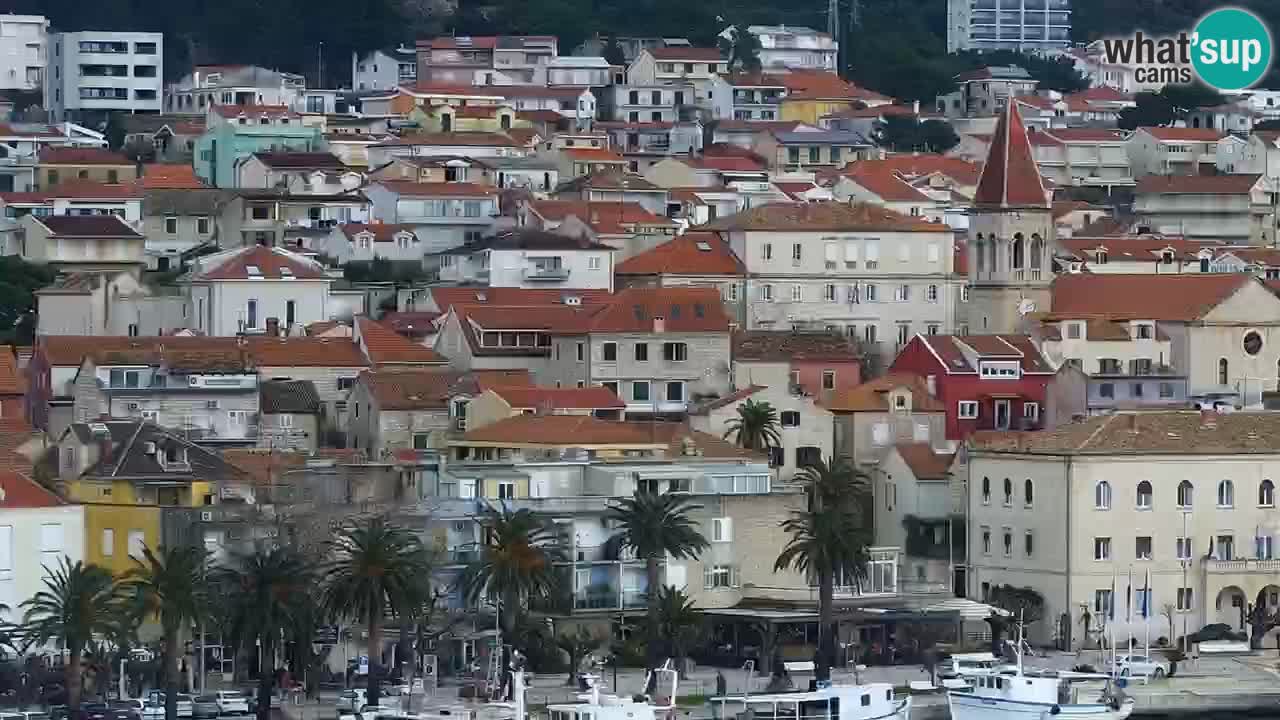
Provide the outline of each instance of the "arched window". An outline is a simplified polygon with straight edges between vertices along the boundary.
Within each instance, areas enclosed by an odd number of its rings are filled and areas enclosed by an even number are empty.
[[[1274,507],[1274,494],[1275,490],[1274,485],[1271,480],[1265,479],[1259,484],[1258,497],[1258,505],[1264,507]]]
[[[1190,508],[1193,504],[1193,486],[1189,481],[1185,480],[1179,484],[1177,492],[1177,505],[1181,508]]]
[[[990,503],[991,490],[989,477],[983,477],[982,484],[982,501],[984,505]]]
[[[1151,482],[1143,480],[1137,485],[1136,502],[1136,506],[1141,509],[1148,509],[1152,507],[1153,493]]]
[[[1009,478],[1005,478],[1003,483],[1004,499],[1004,505],[1008,506],[1012,504],[1013,490],[1012,482]]]
[[[976,237],[975,246],[976,269],[979,275],[985,271],[986,261],[986,243],[982,233],[978,233]]]
[[[1099,481],[1095,487],[1095,509],[1106,510],[1110,509],[1111,503],[1111,485],[1106,481]]]
[[[1024,483],[1024,502],[1025,506],[1030,507],[1033,505],[1034,494],[1033,481],[1029,478],[1027,478]]]
[[[1011,256],[1011,269],[1018,270],[1025,268],[1025,247],[1024,238],[1021,233],[1016,233],[1013,237],[1010,250]]]
[[[1227,358],[1221,358],[1218,362],[1218,384],[1224,386],[1228,385],[1229,371],[1229,364]]]
[[[1221,480],[1217,487],[1217,505],[1220,507],[1232,507],[1234,504],[1234,483],[1230,480]]]
[[[999,241],[993,234],[990,238],[989,251],[989,272],[994,274],[999,272],[998,259],[998,249]]]
[[[1030,257],[1030,267],[1033,269],[1041,269],[1043,265],[1044,244],[1042,239],[1039,234],[1033,234],[1029,249]]]

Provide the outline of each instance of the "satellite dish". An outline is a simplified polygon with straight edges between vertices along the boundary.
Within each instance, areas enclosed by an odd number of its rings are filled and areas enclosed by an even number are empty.
[[[1034,301],[1030,299],[1024,299],[1019,302],[1018,309],[1019,314],[1023,316],[1035,312],[1036,309],[1036,305]]]

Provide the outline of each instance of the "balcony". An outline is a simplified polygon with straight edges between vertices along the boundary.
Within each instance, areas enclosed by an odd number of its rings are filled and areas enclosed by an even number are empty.
[[[594,585],[578,591],[573,594],[573,609],[588,611],[594,610],[613,611],[632,609],[642,609],[646,607],[646,592],[635,590],[624,590],[620,591],[614,587],[602,585]]]
[[[567,280],[569,276],[569,269],[562,266],[532,266],[524,269],[523,274],[524,279],[529,281],[562,282]]]
[[[1205,564],[1206,572],[1214,574],[1248,574],[1271,575],[1280,574],[1280,559],[1236,559],[1232,560],[1206,559]]]

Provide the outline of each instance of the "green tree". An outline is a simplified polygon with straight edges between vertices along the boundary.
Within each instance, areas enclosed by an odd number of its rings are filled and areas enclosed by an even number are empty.
[[[605,60],[612,65],[626,67],[626,63],[625,54],[614,33],[609,33],[605,42],[602,53]]]
[[[44,580],[44,588],[22,604],[28,646],[53,642],[66,649],[68,657],[63,673],[71,720],[79,720],[83,677],[82,661],[87,647],[94,642],[95,636],[114,635],[119,629],[115,622],[122,606],[122,596],[113,574],[103,567],[78,561],[72,565],[65,556]]]
[[[968,70],[996,66],[1015,66],[1023,68],[1034,79],[1038,81],[1037,90],[1054,90],[1068,94],[1086,89],[1089,85],[1087,79],[1076,70],[1073,59],[1062,57],[1050,58],[1012,50],[997,50],[988,52],[971,51],[959,53],[949,57],[957,74]]]
[[[757,36],[748,31],[746,24],[736,24],[730,30],[728,38],[720,37],[719,46],[723,54],[727,57],[729,70],[733,72],[754,73],[761,71],[761,63],[759,55],[761,48],[761,43]]]
[[[888,116],[877,128],[874,139],[880,147],[885,147],[895,152],[917,152],[944,153],[959,143],[959,137],[949,123],[941,120],[931,119],[921,122],[918,118],[910,116]]]
[[[583,659],[595,650],[602,646],[605,639],[592,633],[586,627],[580,626],[575,630],[555,636],[555,643],[567,655],[569,668],[566,684],[572,686],[577,684]]]
[[[742,448],[765,451],[769,448],[778,447],[781,443],[779,429],[779,415],[770,403],[763,401],[759,402],[749,399],[737,407],[737,416],[729,421],[724,435],[726,439],[733,437],[735,443]]]
[[[869,481],[841,457],[804,468],[796,477],[804,483],[808,497],[808,508],[795,511],[780,526],[791,536],[775,562],[775,570],[797,569],[818,585],[819,635],[815,676],[820,680],[828,680],[836,657],[836,637],[839,629],[834,620],[834,589],[836,581],[857,586],[866,578],[867,548],[872,538],[866,515],[868,509]]]
[[[0,341],[30,344],[34,338],[36,303],[35,292],[53,282],[57,276],[57,271],[50,266],[26,262],[16,255],[0,256]]]
[[[370,666],[368,676],[367,703],[378,705],[383,626],[387,612],[399,617],[408,612],[419,598],[421,581],[432,572],[428,553],[415,534],[404,528],[390,523],[381,515],[362,521],[345,524],[328,545],[330,560],[323,567],[322,603],[331,617],[355,619],[365,624],[368,632],[368,654]]]
[[[1141,92],[1134,97],[1135,105],[1120,112],[1117,124],[1120,128],[1131,130],[1141,127],[1166,126],[1174,120],[1174,111],[1170,102],[1162,95],[1152,92]]]
[[[689,650],[698,642],[704,631],[703,613],[696,608],[692,600],[682,590],[666,584],[658,592],[659,637],[664,638],[669,646],[671,655],[676,661],[676,666],[683,675]]]
[[[540,600],[551,600],[563,584],[554,564],[564,558],[557,534],[550,524],[527,509],[513,511],[506,507],[501,508],[485,507],[480,516],[481,533],[485,540],[480,546],[478,557],[465,568],[459,579],[459,586],[467,600],[474,603],[485,597],[498,600],[499,606],[498,617],[504,641],[509,643],[514,636],[517,620],[527,608],[527,603]]]
[[[257,711],[257,720],[270,720],[271,706],[274,660],[280,639],[296,622],[299,615],[305,611],[306,598],[313,589],[314,570],[312,564],[293,547],[278,546],[238,555],[216,573],[220,596],[226,598],[230,633],[240,647],[249,650],[260,649],[263,664],[259,667]]]
[[[689,515],[703,508],[678,495],[653,493],[637,491],[633,497],[620,499],[610,505],[606,514],[618,524],[616,535],[621,539],[622,547],[632,549],[636,557],[644,560],[646,569],[646,595],[649,641],[646,646],[646,662],[651,672],[659,666],[659,620],[661,580],[659,563],[667,556],[680,560],[697,558],[710,545]]]
[[[159,615],[164,643],[164,661],[165,720],[174,720],[177,716],[177,696],[180,680],[178,659],[183,631],[202,613],[206,597],[204,588],[207,574],[205,549],[195,546],[170,546],[157,551],[144,547],[142,558],[134,560],[136,566],[125,575],[125,586],[136,593],[146,610]]]

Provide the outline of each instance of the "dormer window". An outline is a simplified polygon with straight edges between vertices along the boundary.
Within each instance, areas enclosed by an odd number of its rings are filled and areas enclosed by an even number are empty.
[[[1106,248],[1099,248],[1094,251],[1095,263],[1100,265],[1108,263],[1108,256]]]
[[[907,397],[903,394],[897,394],[894,398],[894,405],[895,409],[900,410],[905,410],[907,406]]]
[[[1011,361],[984,361],[980,363],[980,376],[984,379],[1016,379],[1020,377],[1020,363],[1015,360]]]
[[[1174,254],[1172,250],[1166,249],[1161,252],[1161,260],[1162,264],[1172,264],[1174,259]]]
[[[1136,323],[1134,326],[1134,335],[1135,339],[1154,339],[1154,323]]]
[[[1066,327],[1066,334],[1068,339],[1084,339],[1086,335],[1086,323],[1075,321],[1065,323]]]

